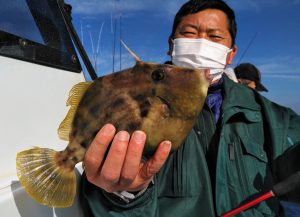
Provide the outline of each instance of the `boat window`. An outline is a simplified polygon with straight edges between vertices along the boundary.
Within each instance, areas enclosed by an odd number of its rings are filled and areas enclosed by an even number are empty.
[[[56,0],[0,0],[0,55],[6,56],[23,60],[76,72],[82,71],[73,45],[58,6]]]

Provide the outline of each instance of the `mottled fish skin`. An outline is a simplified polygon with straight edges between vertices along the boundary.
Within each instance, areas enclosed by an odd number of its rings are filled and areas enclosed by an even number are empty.
[[[145,131],[148,136],[147,144],[144,153],[145,154],[153,153],[156,147],[162,140],[167,139],[171,141],[174,149],[176,150],[191,128],[198,113],[199,113],[205,98],[208,85],[203,71],[192,69],[186,69],[168,65],[162,65],[151,63],[138,62],[135,67],[97,79],[88,89],[84,95],[79,105],[74,118],[70,139],[70,144],[67,149],[68,155],[73,155],[67,159],[73,159],[75,164],[83,159],[86,150],[97,133],[102,126],[107,123],[111,123],[115,125],[117,130],[125,130],[131,133],[137,129]]]
[[[158,144],[164,140],[170,140],[172,144],[172,149],[176,150],[181,144],[193,126],[197,116],[203,106],[207,92],[208,84],[207,74],[202,70],[182,68],[176,66],[142,62],[135,55],[136,65],[132,68],[99,78],[92,82],[83,82],[76,85],[72,88],[67,104],[70,108],[69,112],[60,126],[58,131],[61,139],[70,141],[65,150],[57,152],[51,149],[38,147],[23,151],[17,154],[16,164],[19,181],[29,195],[39,203],[52,207],[71,207],[76,194],[76,176],[74,170],[75,165],[83,159],[87,149],[97,133],[105,123],[112,123],[118,131],[125,130],[131,134],[136,130],[143,130],[147,135],[147,139],[143,154],[147,156],[153,154]]]

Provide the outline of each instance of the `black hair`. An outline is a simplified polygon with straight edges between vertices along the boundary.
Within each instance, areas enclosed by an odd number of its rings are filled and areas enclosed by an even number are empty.
[[[232,40],[232,47],[235,43],[235,41],[237,30],[237,26],[235,18],[235,14],[233,10],[222,0],[191,0],[182,5],[182,6],[179,10],[175,16],[173,23],[172,32],[170,37],[173,38],[177,27],[181,21],[183,17],[188,15],[191,14],[197,13],[206,9],[217,9],[222,11],[227,15],[228,21],[228,26],[229,30]]]

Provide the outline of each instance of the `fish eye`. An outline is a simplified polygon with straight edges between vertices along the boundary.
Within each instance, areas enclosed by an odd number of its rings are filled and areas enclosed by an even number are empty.
[[[155,81],[159,81],[163,79],[164,79],[164,71],[161,69],[157,69],[153,71],[151,75],[152,79]]]

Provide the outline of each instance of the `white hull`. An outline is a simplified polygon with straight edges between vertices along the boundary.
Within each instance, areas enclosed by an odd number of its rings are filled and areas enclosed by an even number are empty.
[[[0,203],[1,217],[36,217],[69,216],[76,217],[81,215],[76,200],[73,207],[66,209],[53,209],[38,204],[28,197],[19,183],[16,175],[15,162],[16,153],[35,146],[52,148],[56,150],[63,150],[68,143],[59,139],[57,133],[58,126],[65,116],[68,110],[66,103],[69,91],[74,84],[84,80],[83,73],[76,73],[9,58],[0,56],[0,63],[1,67],[0,74],[0,97],[1,101],[0,112],[0,146],[1,150],[0,165]]]

